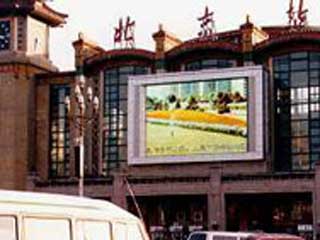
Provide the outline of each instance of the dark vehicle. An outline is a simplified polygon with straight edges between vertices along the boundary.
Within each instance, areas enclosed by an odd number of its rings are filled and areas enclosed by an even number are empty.
[[[286,234],[277,234],[257,233],[235,232],[231,232],[209,231],[200,231],[198,232],[194,232],[189,236],[188,240],[305,240],[302,238],[297,236]]]

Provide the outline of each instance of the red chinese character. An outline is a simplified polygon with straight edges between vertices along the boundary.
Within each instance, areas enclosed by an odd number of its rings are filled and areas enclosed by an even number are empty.
[[[123,31],[123,22],[122,18],[119,19],[119,23],[118,27],[115,28],[114,37],[114,44],[119,43],[121,44],[122,42],[123,35],[122,37]]]
[[[287,12],[289,20],[288,24],[291,25],[296,25],[295,15],[293,3],[293,0],[290,0],[289,8]]]
[[[303,26],[306,24],[307,20],[307,14],[308,10],[303,8],[303,4],[304,4],[303,0],[299,0],[299,6],[298,11],[294,11],[294,9],[293,0],[290,0],[289,7],[288,11],[287,12],[289,20],[288,24],[291,26]]]
[[[304,4],[303,0],[300,0],[299,8],[298,12],[298,16],[297,16],[299,21],[299,25],[302,26],[306,24],[307,20],[307,15],[306,15],[308,11],[308,9],[303,9],[303,2]]]
[[[201,38],[209,37],[213,35],[214,22],[213,17],[214,12],[209,12],[209,8],[206,6],[204,15],[203,16],[198,18],[198,19],[201,23],[200,26],[202,29],[202,31],[198,33],[198,36]]]
[[[130,21],[130,17],[128,16],[127,18],[125,27],[124,32],[124,40],[126,41],[126,45],[132,47],[134,47],[134,31],[135,21]]]
[[[124,46],[129,47],[134,47],[134,31],[135,21],[131,21],[130,18],[131,17],[127,17],[125,25],[123,25],[123,20],[124,19],[120,18],[118,27],[115,28],[114,38],[114,42],[115,46],[118,42],[122,48],[122,44],[124,41],[126,45]]]

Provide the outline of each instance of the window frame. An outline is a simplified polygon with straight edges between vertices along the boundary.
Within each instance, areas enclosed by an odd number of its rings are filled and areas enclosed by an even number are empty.
[[[64,216],[45,215],[30,214],[22,216],[22,225],[21,223],[22,229],[22,233],[23,239],[26,239],[26,232],[27,226],[26,228],[26,223],[25,219],[30,219],[47,220],[64,220],[68,222],[69,235],[69,239],[67,240],[73,240],[74,238],[73,233],[73,229],[72,218],[67,216],[63,217]]]
[[[320,119],[320,52],[310,51],[298,51],[272,57],[275,95],[274,94],[275,110],[275,129],[277,142],[276,145],[276,161],[283,158],[287,163],[280,161],[276,169],[278,171],[283,169],[286,171],[309,171],[313,169],[315,163],[312,157],[320,153],[320,148],[316,151],[311,142],[312,137],[320,137],[320,127],[312,127],[311,123]],[[306,137],[308,142],[308,150],[295,152],[291,144],[294,140],[302,137]],[[294,166],[298,155],[303,155],[302,162],[307,154],[308,160],[308,167],[301,165],[300,170]],[[302,135],[298,130],[296,132],[291,128],[297,123],[307,122],[307,127]],[[296,73],[304,73],[304,79],[297,79],[299,84],[292,85],[292,76]],[[288,132],[284,133],[280,126],[284,125],[285,123],[289,124]],[[286,150],[280,147],[286,145],[282,141],[289,141],[290,150]],[[305,63],[303,67],[293,68],[301,61]],[[287,66],[285,69],[280,66]],[[285,121],[284,116],[287,116]],[[288,154],[288,156],[283,155]]]
[[[104,223],[108,225],[110,237],[109,240],[113,240],[112,223],[112,221],[110,220],[99,219],[85,218],[77,218],[75,221],[75,228],[77,233],[78,227],[78,223],[81,222],[95,222]]]
[[[70,123],[67,114],[66,105],[65,107],[62,116],[60,110],[64,104],[65,106],[64,99],[60,99],[60,91],[64,91],[64,97],[71,95],[71,88],[70,84],[63,83],[65,84],[49,84],[49,112],[49,146],[48,159],[49,159],[48,174],[49,178],[53,179],[64,178],[70,177],[71,173],[71,135]],[[59,152],[63,150],[63,161],[59,161]],[[59,136],[64,136],[62,145],[59,141]],[[62,122],[63,122],[63,130],[59,129]],[[62,169],[61,174],[59,169],[62,165]],[[52,130],[54,126],[56,129]],[[52,136],[56,136],[55,138]]]
[[[15,232],[14,230],[15,234],[15,238],[16,240],[20,240],[19,231],[19,225],[18,220],[19,222],[18,216],[14,214],[0,214],[0,218],[2,217],[9,218],[13,218],[15,223],[14,225],[15,229],[14,228]]]
[[[150,73],[151,67],[147,65],[122,65],[109,68],[103,70],[103,121],[106,127],[102,136],[102,174],[105,176],[109,174],[110,170],[118,168],[123,163],[127,162],[127,157],[122,158],[119,149],[127,147],[127,140],[123,141],[122,135],[127,135],[127,123],[128,113],[127,109],[128,95],[128,89],[122,89],[124,88],[128,88],[128,76],[133,75],[142,75]],[[108,151],[110,147],[118,147],[118,152],[116,153]],[[109,139],[113,139],[114,144],[110,144]],[[126,122],[121,123],[121,119],[125,119]],[[126,93],[125,97],[119,93]],[[111,95],[115,97],[111,99]],[[114,137],[110,135],[114,133]]]

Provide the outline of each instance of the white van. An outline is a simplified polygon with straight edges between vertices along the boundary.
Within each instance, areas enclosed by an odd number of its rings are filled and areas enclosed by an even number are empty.
[[[0,240],[150,240],[142,223],[138,218],[124,210],[106,201],[96,200],[60,195],[23,192],[9,191],[0,191]]]

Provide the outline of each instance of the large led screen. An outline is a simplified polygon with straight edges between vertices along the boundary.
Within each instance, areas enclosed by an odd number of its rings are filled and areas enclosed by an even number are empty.
[[[247,134],[248,128],[247,78],[233,78],[231,79],[219,79],[202,81],[171,83],[166,83],[146,86],[145,112],[146,116],[146,125],[145,151],[146,157],[187,155],[206,154],[240,153],[247,152],[248,140]]]

